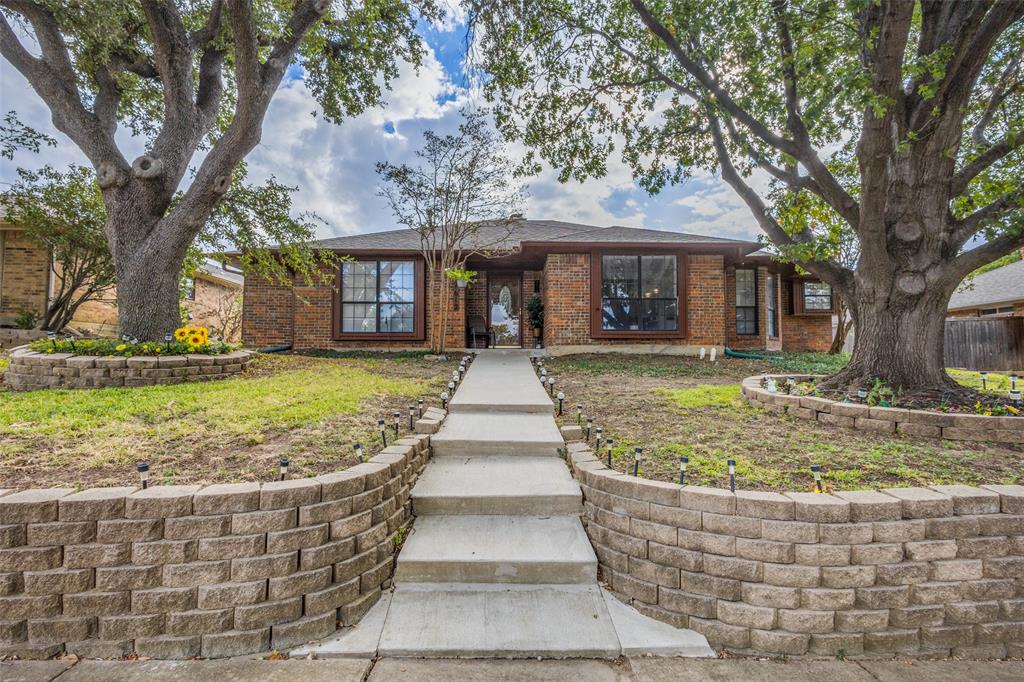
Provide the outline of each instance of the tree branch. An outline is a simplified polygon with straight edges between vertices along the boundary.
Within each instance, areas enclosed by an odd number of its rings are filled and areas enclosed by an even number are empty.
[[[955,198],[963,193],[972,179],[989,167],[1015,150],[1024,146],[1024,131],[1010,132],[956,172],[950,182],[950,195]]]
[[[1000,77],[999,81],[993,89],[982,115],[972,132],[972,140],[980,146],[987,146],[991,144],[985,133],[999,107],[1006,98],[1016,90],[1020,89],[1022,84],[1020,80],[1013,82],[1009,80],[1020,64],[1021,58],[1018,54],[1009,62]]]
[[[990,240],[975,248],[961,254],[947,264],[947,271],[953,274],[958,282],[975,270],[1005,255],[1018,248],[1024,247],[1024,233],[1015,233],[1007,232],[994,239]]]
[[[87,110],[82,102],[73,71],[69,80],[65,75],[70,59],[54,18],[46,9],[33,3],[2,0],[0,5],[17,12],[31,23],[36,37],[43,49],[43,58],[36,58],[24,48],[4,15],[0,14],[0,53],[24,76],[50,109],[54,125],[62,132],[68,135],[97,168],[104,162],[114,163],[123,170],[129,166],[115,144],[113,137],[95,115]]]
[[[1020,210],[1024,201],[1024,181],[1013,190],[1006,193],[952,225],[951,238],[953,246],[959,248],[964,244],[988,223],[1001,217],[1005,213],[1014,209]]]

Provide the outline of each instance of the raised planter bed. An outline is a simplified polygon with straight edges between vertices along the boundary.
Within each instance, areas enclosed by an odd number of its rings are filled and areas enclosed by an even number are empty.
[[[702,632],[715,647],[742,654],[823,657],[901,656],[979,658],[1021,657],[1024,651],[1024,485],[957,485],[816,494],[731,490],[646,480],[609,469],[584,442],[569,442],[567,455],[583,492],[588,523],[586,529],[598,557],[602,579],[618,597],[652,618]],[[562,427],[567,437],[574,437],[573,427]]]
[[[254,357],[253,351],[240,350],[218,355],[189,354],[185,355],[116,357],[76,355],[67,353],[40,353],[23,346],[10,351],[9,366],[4,376],[5,384],[16,390],[30,390],[46,388],[66,388],[75,389],[109,387],[133,387],[201,381],[223,378],[239,374],[245,369]]]
[[[773,378],[781,385],[788,375],[757,375],[743,380],[741,391],[743,399],[770,412],[783,413],[798,418],[830,425],[885,434],[896,434],[952,440],[1016,444],[1024,443],[1024,416],[992,416],[873,406],[832,400],[820,397],[791,395],[780,392],[772,393],[761,386],[762,379]],[[798,382],[815,378],[810,376],[792,376]]]

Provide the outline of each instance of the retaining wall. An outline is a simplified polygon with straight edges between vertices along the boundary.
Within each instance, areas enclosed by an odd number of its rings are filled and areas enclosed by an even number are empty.
[[[68,353],[39,353],[24,346],[11,351],[4,381],[14,390],[29,390],[45,388],[86,388],[126,386],[131,387],[190,382],[223,378],[241,373],[253,359],[254,353],[242,350],[219,355],[190,354],[186,355],[118,357],[76,355]]]
[[[898,433],[918,437],[927,437],[958,441],[973,441],[1016,444],[1024,442],[1024,416],[989,416],[973,414],[956,414],[898,408],[874,407],[862,404],[841,402],[814,396],[798,396],[781,393],[772,393],[761,387],[761,380],[768,377],[775,378],[781,386],[787,377],[783,375],[760,375],[745,379],[742,383],[741,392],[744,400],[772,412],[784,413],[797,418],[830,425],[884,434]],[[797,382],[813,378],[809,376],[795,376]]]
[[[45,658],[64,652],[86,657],[113,658],[132,654],[154,658],[224,657],[292,647],[331,634],[337,626],[354,624],[391,584],[396,533],[411,518],[410,490],[430,455],[428,433],[403,438],[367,462],[341,472],[280,482],[138,488],[0,490],[0,657]]]
[[[703,633],[714,646],[741,653],[823,656],[902,655],[996,658],[1024,655],[1024,486],[944,486],[821,494],[730,491],[646,480],[608,470],[583,443],[569,443],[569,458],[584,492],[588,534],[596,550],[603,578],[617,595],[651,617]]]

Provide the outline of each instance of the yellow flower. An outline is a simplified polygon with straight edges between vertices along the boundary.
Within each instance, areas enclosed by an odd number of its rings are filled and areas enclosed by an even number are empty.
[[[189,334],[189,330],[183,327],[175,330],[174,335],[178,341],[182,341],[187,338]]]
[[[127,346],[126,344],[120,344],[115,347],[115,351],[121,352],[125,350],[126,350]]]
[[[191,345],[195,346],[199,346],[203,344],[203,342],[202,338],[198,336],[193,336],[190,340]]]

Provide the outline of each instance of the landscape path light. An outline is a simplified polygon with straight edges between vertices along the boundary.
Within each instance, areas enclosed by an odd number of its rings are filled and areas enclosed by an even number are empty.
[[[356,442],[353,446],[353,448],[357,461],[362,462],[366,461],[362,447],[360,443]]]
[[[612,467],[612,459],[613,443],[613,439],[609,437],[606,439],[607,459],[607,466],[610,470]]]
[[[868,394],[868,390],[862,387],[857,389],[857,397],[861,402],[865,402],[867,398]]]
[[[554,391],[554,387],[555,381],[554,377],[549,377],[548,379],[548,383],[549,395],[553,395]]]
[[[602,444],[602,428],[599,426],[595,428],[595,448],[599,454]]]
[[[821,472],[821,466],[816,464],[811,466],[811,471],[815,481],[816,488],[818,493],[823,493],[823,488]]]
[[[77,349],[74,338],[74,335],[68,332],[65,337],[65,338],[69,343],[72,349],[72,351],[76,351]]]
[[[386,448],[387,446],[387,438],[385,424],[385,419],[381,418],[377,420],[379,432],[382,440],[383,447]]]
[[[454,381],[449,381],[451,382],[448,382],[447,386],[449,393],[453,393],[456,385]]]
[[[734,459],[730,459],[727,461],[728,467],[730,488],[731,492],[735,492],[736,488],[735,479],[735,466],[736,462]]]
[[[642,447],[636,447],[634,450],[633,473],[634,478],[638,476],[639,467],[642,456],[643,451]]]
[[[1011,391],[1017,391],[1017,385],[1018,375],[1015,373],[1011,373],[1009,376],[1011,384]]]
[[[582,421],[583,405],[578,403],[576,406],[577,420],[577,424],[582,426]]]
[[[415,405],[410,404],[408,406],[409,428],[410,432],[414,430],[414,422],[416,413],[416,409]]]
[[[57,334],[51,331],[47,333],[47,337],[50,342],[53,349],[55,350],[57,349],[56,338]]]
[[[594,421],[592,417],[586,417],[585,436],[585,442],[589,443]]]
[[[170,345],[173,339],[173,333],[167,333],[164,338],[165,344],[165,351],[170,351]]]
[[[447,409],[447,403],[449,399],[449,394],[447,391],[441,393],[440,396],[442,403],[442,409]]]
[[[148,488],[149,474],[150,468],[148,462],[141,462],[136,465],[136,469],[140,479],[143,490]]]
[[[424,399],[420,398],[417,402],[418,402],[418,418],[422,418],[424,410]]]
[[[562,417],[563,411],[563,405],[565,397],[563,392],[559,391],[557,395],[558,405],[558,415]]]
[[[279,480],[282,481],[286,480],[288,472],[289,462],[289,458],[282,457],[279,462]]]
[[[393,426],[396,439],[398,437],[400,429],[400,423],[401,415],[400,411],[393,411]]]
[[[982,388],[983,390],[987,390],[987,385],[988,373],[986,372],[980,372],[980,377],[982,384]]]
[[[685,485],[686,475],[688,463],[688,456],[679,456],[679,485]]]

